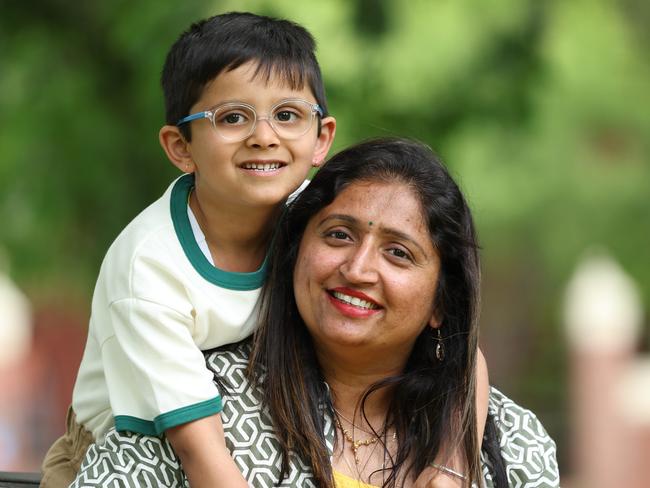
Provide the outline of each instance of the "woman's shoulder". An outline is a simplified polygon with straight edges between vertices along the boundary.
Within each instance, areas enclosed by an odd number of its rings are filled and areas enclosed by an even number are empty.
[[[533,412],[517,404],[497,389],[491,387],[488,408],[488,414],[493,419],[499,440],[500,451],[504,462],[508,479],[510,486],[521,488],[526,487],[560,487],[555,443]]]
[[[549,443],[554,443],[535,414],[531,411],[519,405],[496,388],[491,386],[490,391],[488,407],[488,413],[494,417],[497,423],[498,430],[503,434],[509,435],[516,432],[518,436],[546,444]]]

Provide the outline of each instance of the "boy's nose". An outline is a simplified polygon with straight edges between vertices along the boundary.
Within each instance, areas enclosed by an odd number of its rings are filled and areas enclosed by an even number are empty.
[[[268,117],[258,117],[255,124],[253,131],[247,140],[247,143],[254,147],[265,147],[274,146],[279,143],[279,138],[273,127],[271,125]]]

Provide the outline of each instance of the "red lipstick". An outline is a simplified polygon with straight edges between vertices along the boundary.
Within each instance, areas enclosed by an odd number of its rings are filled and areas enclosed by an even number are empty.
[[[342,315],[352,318],[366,318],[372,316],[381,311],[382,307],[377,302],[367,295],[357,290],[353,290],[345,287],[337,287],[327,291],[327,295],[330,302]],[[334,295],[342,295],[355,298],[371,304],[371,307],[362,306],[361,304],[355,304],[351,303],[340,296]]]

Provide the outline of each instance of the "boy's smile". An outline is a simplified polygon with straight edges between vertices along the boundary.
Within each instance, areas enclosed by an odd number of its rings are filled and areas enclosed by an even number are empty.
[[[266,210],[281,203],[302,184],[312,166],[317,166],[322,162],[332,141],[335,125],[334,119],[328,116],[321,121],[321,134],[317,136],[318,124],[316,119],[305,134],[295,139],[284,139],[279,136],[265,117],[260,117],[252,133],[246,139],[236,142],[229,142],[218,135],[208,119],[191,121],[192,139],[187,145],[190,160],[187,172],[194,172],[196,176],[196,192],[200,203],[235,212],[252,211],[256,208]],[[256,63],[250,62],[230,71],[224,71],[206,86],[201,97],[191,109],[191,113],[208,110],[223,103],[240,102],[252,106],[260,114],[267,114],[281,100],[301,99],[315,105],[315,99],[308,85],[299,90],[292,89],[282,78],[273,73],[267,81],[263,75],[255,76]]]

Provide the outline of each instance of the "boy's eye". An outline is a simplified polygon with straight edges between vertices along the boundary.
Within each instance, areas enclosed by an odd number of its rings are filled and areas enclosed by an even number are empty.
[[[224,115],[220,118],[218,122],[230,125],[235,125],[247,123],[247,119],[245,115],[240,113],[229,113]]]
[[[293,123],[300,119],[300,115],[294,109],[285,108],[275,113],[275,120],[282,123]]]

